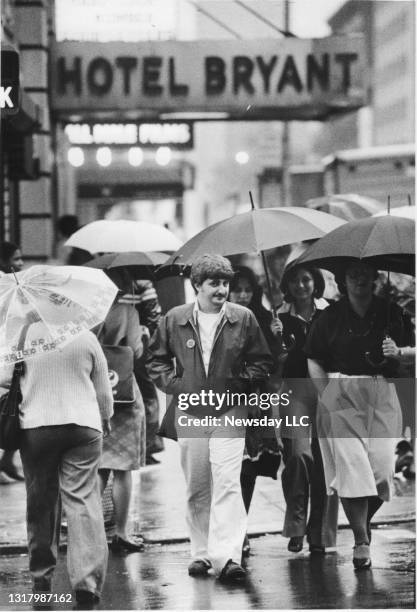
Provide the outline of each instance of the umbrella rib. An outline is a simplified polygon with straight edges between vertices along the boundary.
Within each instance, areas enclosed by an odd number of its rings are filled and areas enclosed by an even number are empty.
[[[5,322],[4,324],[6,325],[9,315],[10,310],[11,308],[11,304],[13,300],[15,297],[15,293],[16,289],[15,287],[11,287],[9,291],[13,292],[12,293],[12,295],[10,297],[9,304],[8,304],[6,316],[4,320]]]
[[[39,316],[51,335],[52,337],[53,331],[46,322],[39,308],[33,301],[31,297],[29,292],[22,286],[20,287],[25,296],[28,300],[32,306],[34,310]]]

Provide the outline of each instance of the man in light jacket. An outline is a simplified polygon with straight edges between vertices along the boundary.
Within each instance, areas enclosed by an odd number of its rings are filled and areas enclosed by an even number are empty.
[[[262,333],[252,312],[244,307],[226,302],[233,270],[229,261],[218,255],[204,255],[197,259],[191,268],[191,281],[196,292],[196,303],[174,307],[162,318],[150,344],[147,362],[149,374],[159,388],[173,397],[161,428],[161,433],[178,439],[187,487],[187,521],[190,532],[192,562],[187,570],[191,576],[204,575],[212,568],[221,580],[235,582],[245,580],[246,572],[241,566],[241,552],[247,526],[247,518],[241,494],[240,476],[245,440],[245,425],[229,425],[223,415],[239,418],[247,416],[245,397],[256,384],[266,379],[272,366],[272,358]],[[196,419],[212,417],[206,421],[207,426],[198,426]],[[233,394],[241,396],[237,401],[229,402]]]

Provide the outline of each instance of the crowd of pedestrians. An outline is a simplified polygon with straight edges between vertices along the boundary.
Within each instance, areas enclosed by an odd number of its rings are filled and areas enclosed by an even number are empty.
[[[115,515],[115,532],[110,548],[136,553],[146,549],[143,538],[128,534],[128,517],[132,486],[131,472],[156,461],[152,455],[164,447],[157,433],[159,409],[155,385],[171,398],[158,433],[178,441],[186,486],[186,516],[191,545],[188,575],[199,576],[214,573],[221,581],[242,582],[246,576],[244,556],[248,554],[247,519],[258,474],[276,479],[282,456],[282,484],[286,505],[283,536],[288,538],[288,552],[300,553],[307,537],[310,555],[321,555],[336,545],[338,502],[340,498],[354,537],[353,564],[356,571],[371,566],[371,518],[392,493],[396,444],[402,433],[401,408],[392,378],[414,360],[414,329],[410,318],[399,307],[373,295],[377,270],[359,261],[345,263],[336,276],[341,298],[335,301],[324,300],[325,283],[319,270],[303,265],[289,264],[279,285],[285,300],[274,314],[265,307],[265,299],[252,269],[233,265],[221,255],[204,255],[193,262],[190,279],[195,292],[195,302],[175,307],[162,316],[152,283],[133,281],[126,270],[107,271],[120,291],[102,326],[85,333],[59,351],[26,362],[22,379],[21,425],[23,432],[21,455],[27,492],[29,561],[35,592],[49,592],[56,563],[62,503],[68,526],[68,573],[80,608],[93,607],[99,599],[106,572],[107,548],[100,496],[110,479]],[[125,381],[132,380],[129,397],[120,400],[108,372],[110,348],[124,356]],[[3,273],[23,265],[17,245],[4,245],[0,254]],[[246,398],[292,393],[291,402],[263,410]],[[241,419],[266,415],[283,419],[282,427],[246,425]],[[0,463],[0,477],[19,477],[12,454],[4,453]],[[309,426],[295,436],[286,417],[307,417]],[[8,388],[14,368],[0,369],[0,387]],[[234,399],[216,406],[201,399],[209,395]],[[185,411],[178,400],[197,395]],[[26,332],[30,335],[38,323],[35,319]],[[194,425],[183,426],[184,414]]]

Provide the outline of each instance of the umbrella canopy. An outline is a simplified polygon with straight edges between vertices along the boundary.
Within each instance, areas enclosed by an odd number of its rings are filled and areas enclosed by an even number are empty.
[[[86,225],[76,232],[66,241],[65,245],[85,250],[93,254],[100,253],[118,253],[132,251],[175,251],[182,245],[181,241],[170,231],[162,226],[145,222],[128,220],[98,220]]]
[[[306,206],[310,208],[323,211],[334,215],[348,221],[368,217],[383,210],[386,206],[377,200],[356,194],[333,194],[327,196],[310,199],[306,202]]]
[[[319,240],[300,256],[297,263],[309,263],[333,271],[350,259],[355,258],[366,261],[383,270],[390,270],[407,274],[414,274],[415,234],[415,223],[411,220],[400,217],[383,216],[379,217],[372,217],[347,223],[331,232]]]
[[[401,206],[392,208],[391,208],[389,214],[387,210],[377,213],[374,216],[378,217],[387,215],[404,217],[415,221],[416,217],[416,210],[415,206]]]
[[[272,248],[311,239],[320,238],[345,222],[326,213],[301,207],[282,207],[258,209],[231,217],[208,227],[196,235],[183,245],[158,271],[158,275],[168,274],[173,265],[187,266],[192,264],[197,257],[206,253],[229,255],[261,251]]]
[[[72,340],[82,332],[95,326],[104,320],[113,302],[118,290],[115,284],[100,270],[75,266],[56,266],[36,265],[15,274],[6,274],[0,277],[0,366],[10,364],[58,349]],[[17,343],[23,327],[29,322],[39,322],[36,339],[31,339],[30,345],[23,345],[23,351],[17,351]]]
[[[137,279],[152,279],[156,268],[166,262],[169,257],[167,254],[158,252],[127,252],[125,253],[112,253],[97,257],[84,264],[85,266],[99,269],[108,270],[119,268],[129,268],[129,270]]]

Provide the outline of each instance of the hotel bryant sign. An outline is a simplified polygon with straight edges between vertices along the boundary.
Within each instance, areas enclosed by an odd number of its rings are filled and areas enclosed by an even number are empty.
[[[58,116],[68,117],[72,114],[94,114],[98,112],[131,113],[157,118],[164,113],[210,113],[225,113],[229,119],[324,119],[330,115],[357,109],[367,103],[367,74],[364,42],[361,36],[337,36],[317,39],[287,38],[237,41],[209,40],[184,42],[174,41],[130,43],[64,42],[55,43],[52,50],[52,108]]]

